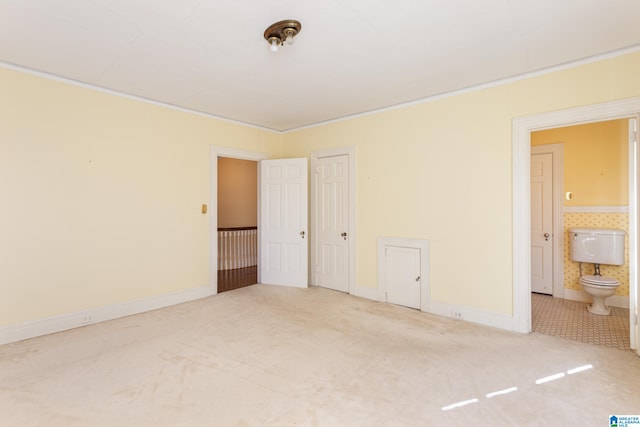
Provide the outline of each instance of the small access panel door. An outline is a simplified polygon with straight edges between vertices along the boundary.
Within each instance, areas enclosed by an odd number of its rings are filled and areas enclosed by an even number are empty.
[[[386,246],[385,264],[387,291],[387,301],[391,303],[417,309],[421,309],[421,249],[412,247]]]

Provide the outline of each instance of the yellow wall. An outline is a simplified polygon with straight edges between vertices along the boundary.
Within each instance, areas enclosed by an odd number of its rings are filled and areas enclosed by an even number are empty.
[[[470,307],[495,313],[512,314],[512,131],[513,118],[640,95],[640,54],[634,53],[543,75],[376,114],[284,134],[284,149],[287,156],[308,156],[311,151],[332,147],[355,145],[357,154],[356,175],[357,285],[375,287],[377,283],[376,236],[414,237],[431,240],[431,298],[436,301]]]
[[[218,159],[218,227],[223,228],[257,226],[257,162],[223,157]]]
[[[130,100],[13,71],[0,69],[0,192],[3,208],[0,212],[0,326],[202,286],[208,283],[208,222],[199,205],[208,201],[209,144],[266,152],[271,156],[308,156],[312,150],[349,145],[357,146],[356,182],[357,285],[376,287],[376,236],[417,237],[431,240],[431,298],[437,301],[508,315],[512,314],[512,198],[511,131],[513,118],[640,95],[640,53],[634,53],[556,72],[393,110],[280,135]]]
[[[209,217],[200,213],[202,203],[209,203],[214,210],[215,203],[209,201],[209,144],[263,152],[275,157],[281,154],[281,138],[277,134],[144,103],[10,70],[0,68],[0,326],[206,286],[209,281]]]
[[[562,143],[564,147],[564,192],[573,192],[573,199],[564,201],[564,206],[628,206],[628,119],[618,120],[601,122],[533,132],[531,136],[531,145],[542,145],[556,143]]]

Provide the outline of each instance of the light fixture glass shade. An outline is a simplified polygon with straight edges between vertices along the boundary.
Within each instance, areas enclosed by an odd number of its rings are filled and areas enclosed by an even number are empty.
[[[280,44],[279,40],[276,38],[274,37],[270,39],[270,48],[272,52],[277,52]]]

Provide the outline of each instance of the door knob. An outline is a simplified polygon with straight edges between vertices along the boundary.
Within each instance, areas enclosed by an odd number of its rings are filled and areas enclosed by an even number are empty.
[[[346,239],[347,234],[346,232],[342,232],[341,235],[342,236],[345,241]]]
[[[300,234],[300,235],[304,240],[305,235],[305,231],[301,231]]]
[[[545,239],[545,241],[549,241],[550,235],[549,233],[544,233],[544,235],[543,235]]]

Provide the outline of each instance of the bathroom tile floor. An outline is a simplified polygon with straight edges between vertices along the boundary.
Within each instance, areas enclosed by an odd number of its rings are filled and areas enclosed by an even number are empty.
[[[623,350],[630,350],[629,309],[611,307],[612,316],[603,316],[590,313],[585,309],[588,303],[557,298],[547,295],[532,293],[532,326],[533,332],[561,337],[561,338]]]

